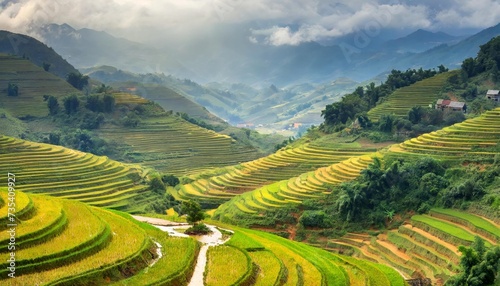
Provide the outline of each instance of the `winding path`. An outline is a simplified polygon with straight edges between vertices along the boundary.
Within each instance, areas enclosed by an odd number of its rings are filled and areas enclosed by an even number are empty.
[[[207,235],[192,236],[203,244],[199,252],[194,272],[188,286],[197,286],[204,285],[203,278],[203,273],[204,273],[207,261],[207,252],[209,247],[213,246],[220,245],[226,242],[228,240],[223,240],[222,234],[216,227],[211,225],[206,225],[212,232],[211,234]],[[132,216],[137,220],[149,223],[163,231],[167,232],[170,236],[181,237],[190,237],[189,235],[179,232],[175,229],[186,229],[190,227],[190,225],[178,223],[175,223],[160,219],[155,219],[144,217],[136,216]]]

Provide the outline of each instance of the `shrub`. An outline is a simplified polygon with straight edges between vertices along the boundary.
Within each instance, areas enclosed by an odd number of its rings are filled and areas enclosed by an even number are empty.
[[[7,94],[9,96],[18,96],[18,93],[19,89],[17,84],[12,83],[8,83]]]

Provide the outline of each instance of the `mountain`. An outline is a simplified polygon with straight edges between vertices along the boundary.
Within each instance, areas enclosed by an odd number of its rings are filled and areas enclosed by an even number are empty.
[[[381,73],[396,69],[404,69],[418,67],[433,68],[441,64],[453,68],[464,58],[473,56],[479,47],[494,36],[500,34],[498,25],[465,39],[440,32],[433,32],[418,30],[408,35],[387,41],[389,31],[382,31],[380,36],[368,38],[366,45],[361,45],[354,34],[343,37],[338,41],[329,45],[313,42],[309,42],[294,46],[288,45],[276,46],[260,43],[250,43],[247,33],[236,33],[237,27],[232,30],[226,27],[195,39],[190,43],[179,45],[169,42],[157,47],[152,47],[113,36],[107,33],[86,29],[76,30],[67,25],[50,24],[39,31],[45,42],[52,46],[78,68],[107,65],[136,73],[161,73],[170,74],[178,78],[188,78],[199,83],[218,82],[240,82],[261,88],[274,84],[278,86],[286,86],[310,82],[320,83],[346,77],[356,81],[365,81]]]
[[[268,86],[260,88],[241,83],[236,84],[215,82],[208,83],[203,85],[187,79],[183,80],[162,74],[137,74],[121,70],[108,66],[82,69],[82,72],[117,89],[125,89],[129,92],[134,87],[134,93],[157,102],[167,110],[186,112],[191,116],[198,117],[204,120],[214,120],[206,116],[207,110],[193,107],[194,102],[204,107],[212,113],[234,125],[249,127],[255,127],[259,125],[265,132],[280,130],[296,123],[307,126],[322,123],[321,111],[325,106],[353,89],[358,83],[347,78],[340,78],[320,84],[300,84],[281,87],[272,84]],[[192,101],[181,104],[177,97],[181,95]]]
[[[41,67],[45,63],[51,64],[48,71],[64,79],[69,73],[78,71],[51,48],[39,41],[29,36],[0,30],[0,53],[14,55],[28,59],[36,65]]]
[[[398,68],[402,68],[406,66],[417,66],[425,68],[431,68],[436,66],[436,63],[442,62],[441,63],[450,68],[459,68],[464,58],[474,57],[480,49],[480,46],[486,43],[494,37],[500,35],[500,23],[495,26],[488,28],[457,43],[453,45],[447,45],[443,44],[422,53],[416,54],[400,59],[400,63],[395,66]]]
[[[114,89],[134,94],[155,102],[161,106],[166,110],[171,110],[175,112],[185,113],[193,118],[202,120],[212,124],[226,124],[223,120],[211,113],[204,107],[197,103],[189,99],[184,95],[164,85],[159,85],[162,81],[162,75],[148,74],[136,74],[120,70],[114,67],[108,66],[100,66],[91,68],[82,68],[81,72],[92,78],[112,86]]]
[[[122,38],[115,37],[105,32],[85,28],[77,30],[67,24],[50,24],[39,28],[37,32],[46,44],[52,46],[57,52],[65,57],[78,68],[105,65],[112,65],[122,69],[144,72],[151,72],[156,71],[161,67],[162,71],[169,72],[177,72],[188,75],[190,73],[166,51],[157,49]]]
[[[405,53],[409,52],[416,53],[423,52],[430,49],[440,45],[446,44],[447,45],[454,44],[465,38],[463,37],[452,36],[442,32],[432,32],[420,29],[404,37],[399,38],[385,42],[380,48],[384,50],[391,50],[395,51],[399,53]]]

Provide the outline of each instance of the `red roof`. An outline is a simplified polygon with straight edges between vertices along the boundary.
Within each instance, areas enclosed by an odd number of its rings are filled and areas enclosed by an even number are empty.
[[[448,106],[451,102],[451,100],[443,100],[441,104],[444,106]]]

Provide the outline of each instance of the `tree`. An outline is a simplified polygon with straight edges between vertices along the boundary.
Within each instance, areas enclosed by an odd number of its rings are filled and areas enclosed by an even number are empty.
[[[189,201],[183,201],[181,205],[181,212],[187,215],[187,222],[191,224],[195,225],[200,221],[204,219],[204,213],[201,208],[200,204],[198,202],[191,200],[187,200]]]
[[[17,84],[13,83],[8,83],[7,94],[9,96],[18,96],[18,91],[19,89]]]
[[[422,119],[425,114],[425,111],[423,107],[421,106],[415,106],[411,108],[411,109],[408,113],[408,118],[411,123],[416,124],[420,123]]]
[[[461,272],[447,281],[446,285],[460,286],[464,285],[475,286],[499,285],[496,283],[500,277],[500,247],[497,246],[487,251],[486,250],[483,240],[476,236],[474,242],[470,247],[460,246],[459,250],[462,254],[460,264],[461,268]]]
[[[115,106],[115,100],[114,96],[109,94],[105,94],[103,97],[103,111],[108,113],[113,111]]]
[[[51,64],[49,63],[43,62],[42,64],[42,68],[45,70],[43,71],[47,71],[48,72],[51,66]]]
[[[169,186],[175,186],[179,184],[180,182],[180,180],[175,176],[171,174],[167,175],[163,175],[161,179],[163,183],[167,184]]]
[[[153,177],[150,182],[149,184],[151,191],[152,191],[158,194],[163,195],[165,192],[165,186],[161,179],[157,177]]]
[[[98,95],[91,95],[87,97],[87,101],[85,107],[90,110],[95,112],[102,111],[102,103],[100,100]]]
[[[89,76],[85,76],[78,72],[77,73],[71,72],[73,73],[69,73],[66,78],[67,82],[71,84],[74,87],[79,90],[83,90],[84,87],[88,85]]]
[[[382,115],[379,120],[379,127],[380,131],[387,132],[391,132],[393,126],[396,121],[396,117],[392,114],[388,114],[390,115]]]
[[[47,104],[49,111],[49,113],[50,115],[54,115],[58,113],[59,109],[59,104],[57,98],[53,96],[49,96],[47,100]]]
[[[63,101],[64,101],[64,106],[67,114],[72,114],[77,112],[80,104],[80,102],[77,96],[75,95],[70,95],[72,96],[65,97]]]

